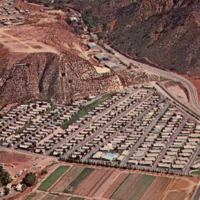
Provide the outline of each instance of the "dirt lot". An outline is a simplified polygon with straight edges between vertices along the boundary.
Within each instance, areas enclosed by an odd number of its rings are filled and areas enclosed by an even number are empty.
[[[184,189],[190,187],[191,183],[187,180],[181,179],[177,179],[175,183],[173,184],[172,188],[173,190]]]
[[[0,148],[0,159],[1,163],[3,163],[6,169],[11,175],[13,178],[20,170],[25,169],[26,169],[26,172],[30,172],[30,171],[34,172],[38,172],[40,171],[48,165],[55,161],[55,158],[47,157],[36,155],[27,154],[21,153],[15,151],[2,148]],[[16,182],[22,178],[20,177],[15,180],[15,182]],[[25,173],[21,175],[24,176],[25,174]]]
[[[200,79],[192,79],[186,76],[183,77],[189,80],[189,81],[193,83],[193,84],[196,88],[198,95],[199,101],[200,99]]]
[[[165,86],[169,92],[171,94],[180,101],[184,103],[188,103],[189,101],[189,96],[187,90],[182,84],[178,82],[170,81],[171,82],[167,82],[166,81]]]

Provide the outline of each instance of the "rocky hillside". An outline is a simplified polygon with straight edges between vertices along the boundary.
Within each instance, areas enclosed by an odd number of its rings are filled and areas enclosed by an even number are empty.
[[[100,31],[99,35],[113,47],[118,50],[134,58],[148,57],[151,61],[168,69],[177,71],[179,73],[194,75],[200,75],[200,4],[198,0],[136,0],[101,0],[97,1],[87,0],[83,1],[77,0],[72,0],[71,4],[81,11],[83,14],[97,16],[99,17],[96,30]],[[107,29],[104,28],[106,23]],[[101,31],[99,28],[101,26]]]
[[[68,103],[72,100],[82,98],[91,95],[96,95],[111,91],[118,90],[121,86],[121,82],[117,76],[111,73],[102,75],[97,73],[95,69],[88,62],[83,59],[68,52],[63,52],[62,56],[52,53],[28,53],[30,54],[11,53],[2,47],[1,52],[5,51],[3,58],[0,61],[1,66],[0,71],[0,105],[2,106],[9,103],[18,102],[35,98],[52,99],[60,103]]]

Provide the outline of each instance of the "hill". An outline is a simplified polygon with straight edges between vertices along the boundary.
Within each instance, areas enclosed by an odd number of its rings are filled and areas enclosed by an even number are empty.
[[[152,0],[147,1],[143,0],[100,0],[95,2],[90,0],[86,1],[75,0],[71,0],[70,5],[81,11],[86,16],[86,20],[92,18],[89,16],[96,16],[100,19],[95,24],[90,22],[91,26],[95,25],[98,33],[105,41],[117,50],[136,59],[146,57],[153,62],[170,70],[174,70],[178,73],[199,76],[200,74],[200,5],[198,0],[162,0],[158,1]]]
[[[118,90],[123,87],[121,81],[114,71],[102,74],[98,73],[89,60],[86,60],[84,53],[86,48],[79,37],[72,32],[72,28],[68,26],[65,20],[66,16],[61,12],[58,14],[49,14],[39,9],[33,9],[32,13],[26,17],[25,26],[6,27],[0,28],[0,107],[10,103],[19,102],[37,98],[42,99],[52,99],[59,103],[68,103],[76,99],[84,98],[88,96],[97,95]],[[25,3],[20,5],[26,6]]]

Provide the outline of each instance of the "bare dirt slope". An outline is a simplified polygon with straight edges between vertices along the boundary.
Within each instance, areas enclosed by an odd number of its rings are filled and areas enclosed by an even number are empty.
[[[26,20],[26,24],[23,26],[4,28],[0,28],[0,105],[3,106],[10,103],[23,101],[34,98],[53,99],[61,103],[69,103],[71,100],[83,98],[92,95],[97,95],[108,92],[118,90],[123,87],[121,82],[117,75],[113,72],[99,74],[90,63],[90,62],[84,59],[84,53],[85,48],[80,39],[75,35],[67,24],[64,16],[49,14],[45,12],[41,12],[36,9]]]

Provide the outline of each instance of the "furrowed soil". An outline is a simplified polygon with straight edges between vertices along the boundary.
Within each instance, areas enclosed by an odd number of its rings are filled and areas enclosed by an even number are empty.
[[[130,174],[120,186],[116,191],[111,198],[114,199],[118,199],[122,200],[125,199],[125,198],[133,188],[138,181],[140,180],[143,175],[141,174]]]
[[[105,181],[93,195],[93,197],[101,197],[104,193],[111,185],[112,183],[115,179],[120,173],[119,171],[113,171],[112,173]]]
[[[141,200],[147,200],[145,199],[151,200],[160,199],[165,191],[172,180],[171,178],[161,177],[157,177],[150,187],[148,189],[144,195],[143,195]]]
[[[85,179],[74,193],[79,195],[86,196],[92,196],[93,194],[98,188],[105,180],[111,173],[111,170],[98,169],[94,171],[93,171],[90,176],[86,179]]]
[[[148,175],[143,175],[139,180],[134,187],[129,193],[126,197],[126,200],[137,200],[141,199],[141,198],[146,191],[152,183],[155,180],[156,176]]]
[[[102,196],[104,198],[110,198],[117,189],[123,182],[127,177],[128,175],[128,173],[124,173],[126,172],[123,173],[122,172],[112,184],[105,192]]]
[[[171,192],[167,194],[167,196],[162,200],[184,200],[187,195],[187,192],[186,191],[182,191],[180,192]]]

